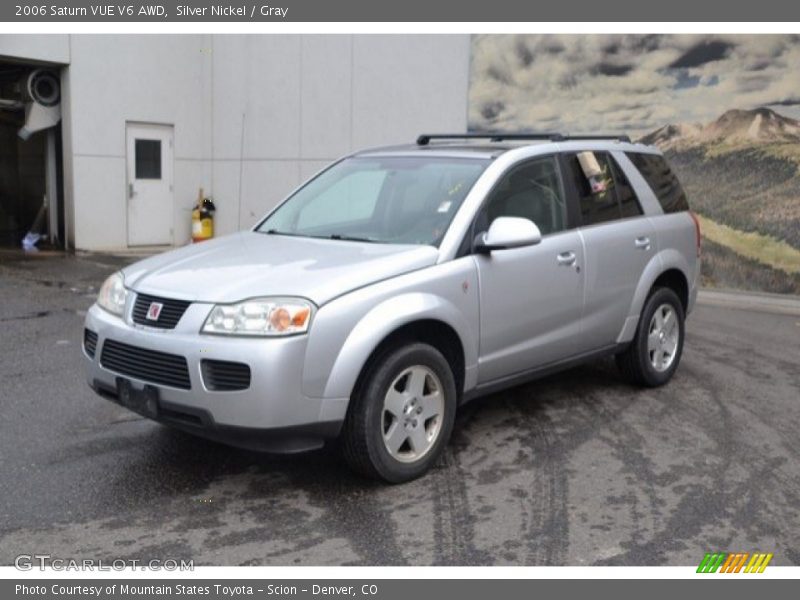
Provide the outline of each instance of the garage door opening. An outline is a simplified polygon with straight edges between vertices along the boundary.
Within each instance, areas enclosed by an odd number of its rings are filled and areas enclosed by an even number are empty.
[[[38,240],[35,245],[40,248],[64,248],[64,233],[63,168],[61,134],[60,68],[0,60],[0,246],[20,247],[27,235],[28,242]]]

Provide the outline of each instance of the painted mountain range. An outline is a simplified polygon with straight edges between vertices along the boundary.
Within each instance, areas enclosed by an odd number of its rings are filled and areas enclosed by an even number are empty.
[[[704,219],[703,226],[707,249],[704,270],[708,284],[800,294],[800,121],[784,116],[769,108],[757,108],[752,110],[730,109],[715,120],[706,124],[682,123],[665,125],[639,138],[640,142],[655,145],[662,149],[683,183],[692,206]]]
[[[708,285],[800,294],[800,68],[800,35],[543,34],[498,35],[482,34],[473,36],[470,69],[468,126],[471,131],[558,131],[572,133],[623,133],[661,147],[683,182],[693,209],[703,218],[704,240],[703,280]]]
[[[758,108],[753,110],[732,109],[727,111],[714,121],[705,125],[694,123],[683,123],[666,125],[642,137],[640,142],[656,145],[663,150],[678,150],[699,146],[718,145],[724,147],[736,147],[757,146],[773,144],[800,144],[800,121],[781,115],[769,108]]]

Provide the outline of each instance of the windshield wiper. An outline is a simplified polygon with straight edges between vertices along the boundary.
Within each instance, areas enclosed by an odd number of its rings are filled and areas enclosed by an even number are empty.
[[[377,243],[377,240],[365,237],[352,236],[341,234],[319,235],[306,234],[282,231],[275,229],[267,229],[269,230],[259,232],[272,235],[279,235],[297,237],[303,237],[319,239],[325,239],[362,242],[373,243]]]
[[[313,236],[305,234],[284,231],[280,231],[274,228],[263,231],[259,230],[260,234],[261,233],[272,235],[278,235],[296,237],[320,237],[318,236]]]
[[[333,240],[351,241],[372,243],[376,243],[377,240],[365,237],[354,236],[339,234],[330,234],[329,238]]]

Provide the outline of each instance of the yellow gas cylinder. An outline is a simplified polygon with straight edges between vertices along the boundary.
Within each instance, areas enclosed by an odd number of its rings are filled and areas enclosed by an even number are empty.
[[[215,207],[212,201],[208,198],[204,198],[192,212],[192,241],[195,242],[205,241],[213,237],[214,230],[213,215],[215,211]]]
[[[194,242],[201,241],[202,230],[202,226],[200,212],[200,208],[196,206],[192,211],[191,215],[192,225],[192,241]]]

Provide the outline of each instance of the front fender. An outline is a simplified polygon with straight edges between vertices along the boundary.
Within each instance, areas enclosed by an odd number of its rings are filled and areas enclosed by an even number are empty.
[[[409,292],[386,299],[369,310],[352,329],[339,350],[324,388],[323,397],[330,398],[349,397],[364,365],[371,354],[386,337],[401,327],[416,321],[430,319],[440,321],[450,326],[459,337],[465,354],[464,358],[468,373],[474,369],[469,368],[477,363],[477,355],[476,338],[466,317],[450,300],[434,294],[422,292]],[[468,374],[466,383],[470,382]]]
[[[623,328],[616,342],[623,343],[631,341],[634,337],[638,320],[645,302],[652,287],[658,277],[667,270],[676,269],[683,273],[691,290],[692,275],[691,277],[692,268],[683,254],[675,249],[667,248],[655,254],[647,264],[639,281]]]

